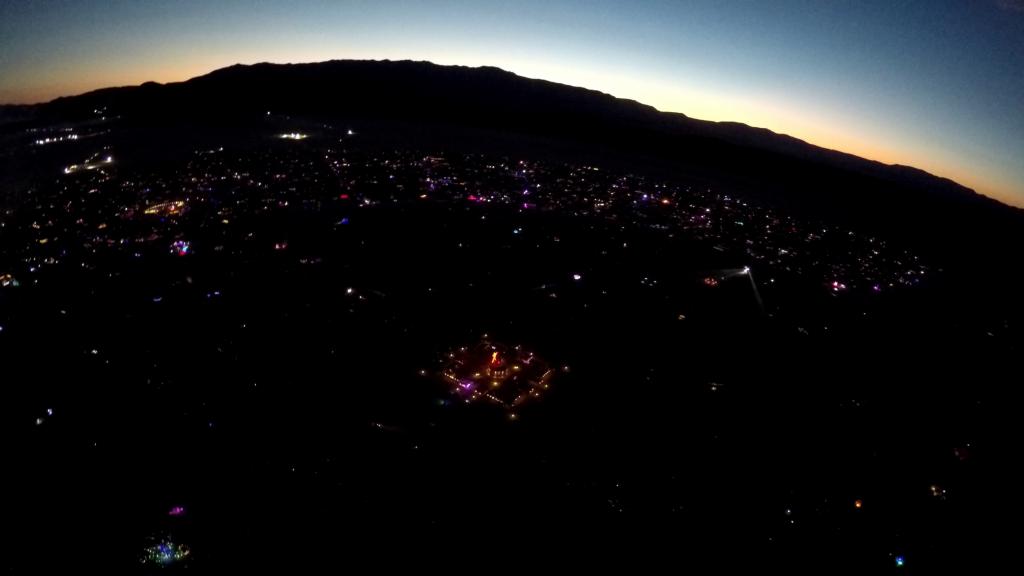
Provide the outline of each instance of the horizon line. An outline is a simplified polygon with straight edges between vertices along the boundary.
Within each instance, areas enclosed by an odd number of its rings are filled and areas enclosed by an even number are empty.
[[[30,107],[43,106],[65,98],[73,98],[105,90],[137,88],[147,84],[156,84],[162,86],[184,83],[231,67],[250,67],[262,65],[280,66],[297,65],[312,65],[333,62],[403,63],[426,64],[440,67],[478,69],[493,69],[528,80],[547,82],[558,85],[595,92],[625,102],[630,102],[650,108],[661,114],[679,115],[691,120],[716,124],[729,124],[738,125],[757,130],[765,130],[776,136],[790,138],[820,149],[846,155],[892,168],[907,168],[920,171],[932,177],[954,183],[968,191],[1013,209],[1024,210],[1024,198],[1019,205],[990,193],[982,192],[955,179],[937,174],[910,164],[905,164],[898,162],[888,162],[867,156],[816,143],[805,138],[736,120],[717,120],[693,117],[681,111],[662,109],[635,99],[618,96],[600,89],[576,85],[549,79],[524,75],[508,69],[492,65],[444,64],[428,60],[419,60],[411,58],[394,59],[386,58],[331,58],[324,60],[285,62],[277,62],[265,60],[250,63],[236,62],[217,67],[187,78],[167,81],[146,80],[133,84],[124,84],[112,86],[101,86],[76,93],[58,96],[51,99],[27,103],[0,103],[1,107]]]

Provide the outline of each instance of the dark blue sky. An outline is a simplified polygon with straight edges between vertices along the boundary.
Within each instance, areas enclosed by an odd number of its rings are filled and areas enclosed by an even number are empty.
[[[959,181],[1010,203],[1024,204],[1024,0],[834,1],[823,0],[646,2],[568,1],[330,1],[258,2],[237,0],[160,2],[132,1],[47,0],[0,3],[0,102],[37,101],[108,85],[180,80],[237,62],[290,62],[346,58],[410,58],[453,64],[494,65],[525,75],[594,88],[700,118],[746,122],[875,159],[915,165]]]

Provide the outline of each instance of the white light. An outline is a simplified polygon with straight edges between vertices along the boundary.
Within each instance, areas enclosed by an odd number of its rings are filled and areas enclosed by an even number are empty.
[[[743,274],[749,274],[750,270],[749,266],[745,266],[742,271]]]
[[[572,276],[575,281],[578,281],[582,279],[582,276],[579,274],[573,274],[573,276]]]

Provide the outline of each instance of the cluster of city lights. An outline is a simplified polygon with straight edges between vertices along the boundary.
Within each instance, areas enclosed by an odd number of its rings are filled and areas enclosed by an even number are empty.
[[[73,133],[65,136],[49,137],[35,140],[34,144],[38,146],[67,141],[71,141],[78,140],[79,136]]]
[[[111,164],[113,163],[113,157],[109,155],[102,159],[97,161],[88,162],[81,164],[73,164],[64,168],[64,174],[71,174],[83,170],[95,170]]]
[[[525,351],[522,346],[507,346],[489,341],[485,338],[473,348],[463,346],[449,353],[445,360],[446,364],[440,372],[446,382],[451,385],[453,393],[468,403],[485,400],[509,410],[509,419],[516,419],[517,415],[512,410],[527,401],[540,398],[542,393],[549,388],[549,380],[553,372],[546,362],[532,352]]]
[[[192,552],[187,545],[175,543],[169,539],[163,539],[155,544],[146,548],[143,552],[141,563],[147,565],[162,566],[164,567],[180,563],[189,557]]]
[[[175,240],[171,245],[171,250],[172,254],[179,256],[185,256],[191,253],[191,245],[189,241],[183,240]]]
[[[150,215],[174,215],[180,213],[185,206],[185,201],[178,201],[164,202],[147,207],[144,211],[145,214]]]

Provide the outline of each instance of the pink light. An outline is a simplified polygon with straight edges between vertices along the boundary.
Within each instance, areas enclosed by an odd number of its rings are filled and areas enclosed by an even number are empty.
[[[190,243],[186,241],[179,240],[172,243],[172,253],[173,253],[179,256],[187,256],[190,252]]]
[[[169,510],[168,515],[176,517],[185,515],[185,508],[181,506],[174,506]]]

